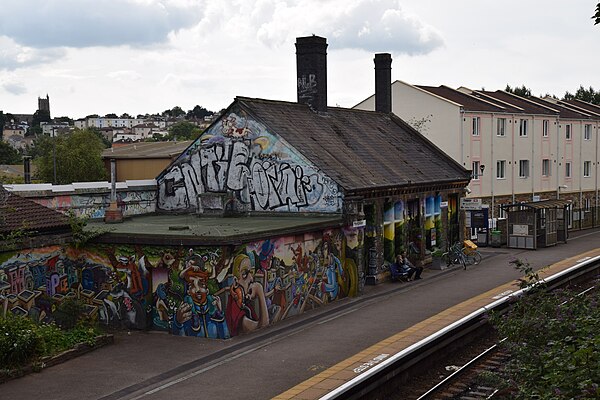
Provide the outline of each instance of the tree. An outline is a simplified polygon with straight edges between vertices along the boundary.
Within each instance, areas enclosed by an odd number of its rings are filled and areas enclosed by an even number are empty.
[[[9,165],[14,164],[19,164],[21,161],[21,157],[17,150],[13,148],[7,143],[3,141],[0,141],[0,164],[5,164]]]
[[[193,109],[188,111],[186,115],[187,120],[188,119],[194,119],[192,118],[201,119],[205,117],[205,116],[209,116],[214,114],[213,112],[208,110],[205,108],[198,105],[196,105]]]
[[[73,125],[73,119],[67,116],[61,116],[63,117],[54,118],[54,121],[60,123],[68,123],[69,125]]]
[[[596,25],[600,24],[600,3],[598,3],[596,7],[596,11],[594,15],[593,17],[592,15],[592,19],[594,19]]]
[[[519,96],[526,97],[531,97],[531,90],[524,85],[520,86],[522,87],[517,87],[513,88],[509,85],[507,84],[505,91]]]
[[[34,161],[37,168],[38,178],[45,182],[52,182],[59,184],[69,184],[74,182],[97,181],[108,179],[101,157],[101,153],[105,147],[96,133],[90,130],[81,130],[77,129],[72,132],[64,135],[52,138],[47,136],[42,136],[36,140],[35,149],[36,157]],[[54,169],[56,165],[56,181],[54,182]]]
[[[115,119],[119,117],[114,113],[109,113],[107,114],[106,114],[104,118],[111,118]]]
[[[574,95],[567,91],[563,97],[563,100],[567,100],[576,99],[580,100],[594,104],[600,105],[600,91],[595,91],[591,86],[587,89],[584,88],[582,84],[577,90]]]
[[[180,121],[173,125],[168,129],[169,134],[167,136],[167,140],[193,140],[200,136],[202,130],[195,125],[189,122],[185,121]]]
[[[120,118],[125,119],[132,119],[132,116],[127,113],[123,113]]]
[[[50,114],[49,111],[45,110],[37,110],[33,115],[32,121],[32,125],[33,127],[40,126],[41,121],[42,122],[51,122]]]

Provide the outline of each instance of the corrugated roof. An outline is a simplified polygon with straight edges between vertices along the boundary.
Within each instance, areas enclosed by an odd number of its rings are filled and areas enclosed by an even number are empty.
[[[536,202],[520,203],[516,203],[505,205],[501,205],[501,208],[506,209],[510,212],[510,208],[529,208],[533,209],[556,208],[564,208],[571,202],[567,200],[554,199],[556,200],[545,200]]]
[[[329,107],[326,113],[315,113],[303,104],[237,97],[237,101],[252,115],[267,126],[274,133],[279,135],[325,173],[348,191],[380,187],[390,187],[414,184],[432,184],[442,182],[462,182],[470,180],[470,173],[397,116],[389,114],[351,109]]]
[[[10,192],[0,185],[0,233],[7,233],[22,229],[35,231],[39,232],[57,230],[59,231],[70,230],[69,218],[65,215]]]
[[[106,149],[102,152],[102,158],[129,159],[162,158],[170,159],[177,156],[183,152],[193,141],[180,141],[178,142],[170,141],[168,142],[142,142]]]

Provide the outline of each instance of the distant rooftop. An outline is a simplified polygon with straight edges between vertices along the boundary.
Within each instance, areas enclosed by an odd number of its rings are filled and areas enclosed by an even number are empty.
[[[178,141],[180,142],[171,141],[167,142],[141,142],[105,149],[102,154],[102,158],[129,159],[166,158],[170,159],[175,158],[181,154],[193,141]]]

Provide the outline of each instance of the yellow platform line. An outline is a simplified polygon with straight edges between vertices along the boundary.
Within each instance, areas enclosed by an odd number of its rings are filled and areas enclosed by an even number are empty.
[[[278,400],[311,400],[318,399],[336,388],[341,386],[360,374],[355,372],[355,368],[382,354],[395,354],[433,334],[452,323],[493,302],[495,298],[510,291],[514,292],[519,290],[519,282],[516,280],[499,286],[449,308],[383,340],[340,362],[278,395],[272,398]],[[588,257],[594,257],[600,255],[600,248],[598,248],[563,260],[546,267],[539,271],[539,277],[543,279],[573,266],[578,260]]]

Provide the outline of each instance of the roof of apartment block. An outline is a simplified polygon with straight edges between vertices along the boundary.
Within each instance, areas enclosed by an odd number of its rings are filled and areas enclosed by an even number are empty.
[[[465,111],[476,112],[520,112],[518,109],[510,107],[509,105],[500,104],[497,102],[493,102],[489,100],[479,99],[474,96],[454,89],[447,86],[441,86],[435,87],[431,86],[415,85],[419,88],[459,104],[461,104]]]
[[[600,106],[591,103],[576,99],[572,99],[572,100],[561,101],[561,103],[565,103],[570,106],[574,106],[581,109],[585,110],[589,112],[596,117],[600,116]]]
[[[61,231],[70,230],[70,225],[69,218],[63,214],[38,204],[28,199],[19,196],[6,190],[1,184],[0,187],[0,233],[7,233],[22,230],[29,231],[44,232],[56,230]]]
[[[588,119],[592,116],[590,114],[580,110],[578,110],[574,107],[568,105],[570,104],[562,104],[557,102],[553,102],[533,96],[527,98],[527,99],[536,103],[553,109],[558,111],[560,118],[565,119]]]
[[[328,107],[327,113],[318,113],[311,110],[307,105],[296,103],[237,97],[239,104],[276,134],[289,143],[311,162],[344,188],[347,192],[425,184],[467,182],[470,176],[469,172],[406,123],[393,114],[342,108]]]
[[[166,142],[140,142],[131,144],[112,147],[104,150],[102,154],[102,158],[107,159],[115,158],[116,159],[154,159],[158,158],[165,159],[173,159],[180,155],[193,141],[180,141],[178,142],[172,141]]]
[[[475,91],[473,95],[481,94],[486,97],[483,98],[493,101],[495,100],[513,105],[516,109],[520,109],[519,113],[549,115],[557,115],[559,110],[554,110],[547,104],[542,105],[523,97],[509,93],[503,90],[491,91],[486,91],[482,90],[480,91]],[[510,113],[514,111],[506,111]]]

